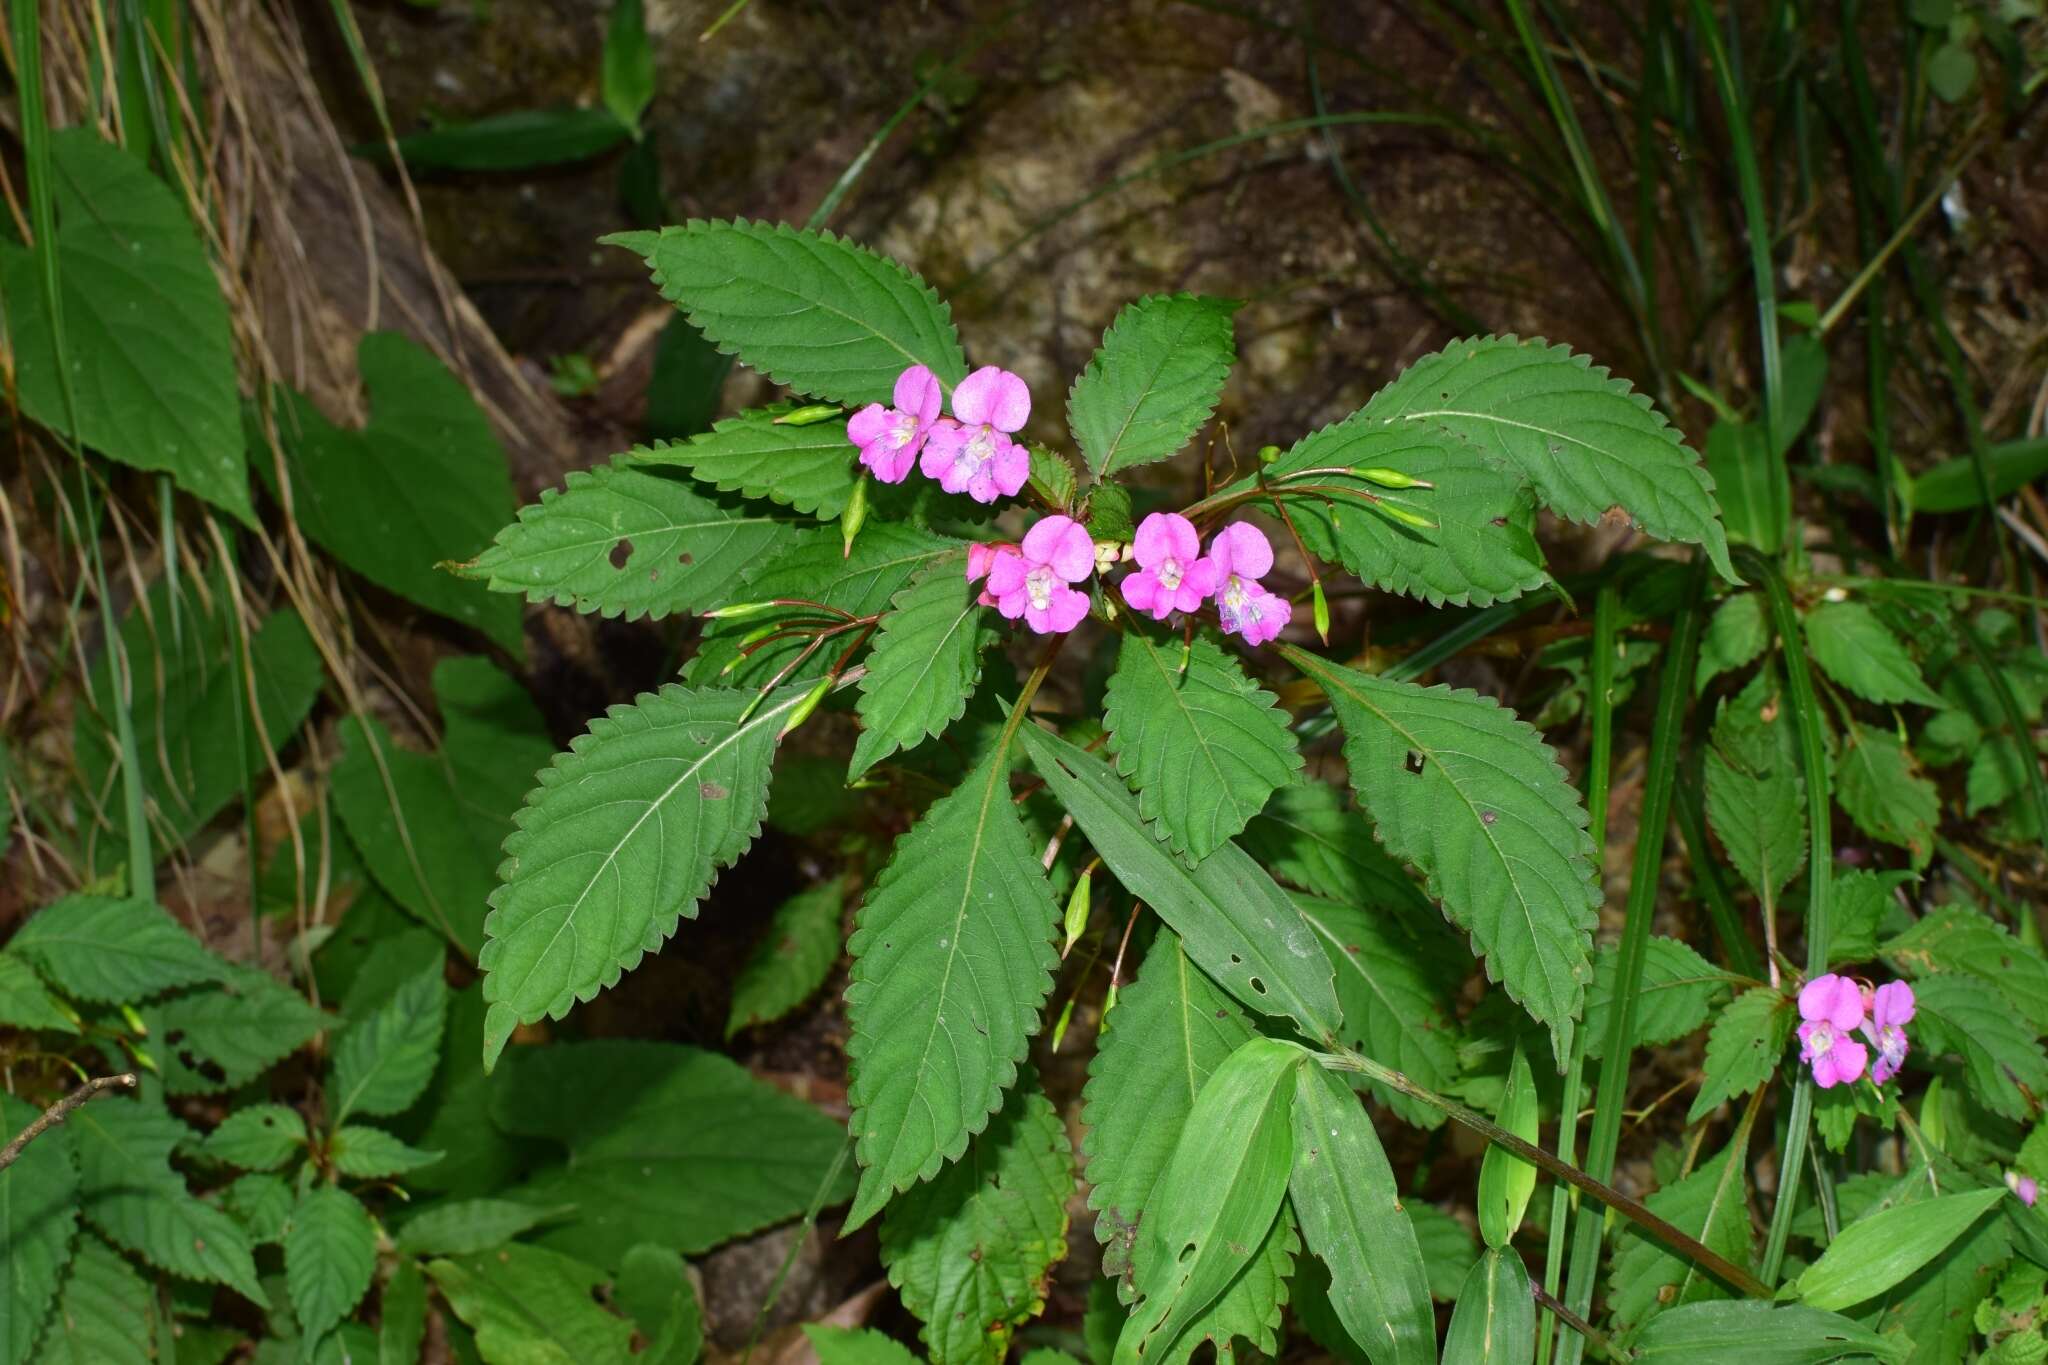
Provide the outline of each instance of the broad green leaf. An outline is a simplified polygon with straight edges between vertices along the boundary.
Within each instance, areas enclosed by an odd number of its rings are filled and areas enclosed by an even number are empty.
[[[11,939],[8,951],[25,958],[61,990],[78,999],[107,1003],[128,1003],[175,988],[224,979],[228,965],[211,954],[162,908],[148,900],[78,894],[62,899],[34,914]]]
[[[819,1193],[845,1142],[840,1125],[811,1106],[756,1080],[729,1058],[677,1045],[619,1040],[516,1049],[507,1060],[509,1078],[494,1085],[490,1118],[509,1134],[550,1140],[566,1149],[564,1165],[542,1171],[504,1196],[551,1210],[574,1204],[579,1217],[544,1230],[540,1240],[560,1250],[611,1268],[631,1245],[650,1240],[691,1255],[801,1214]],[[852,1183],[845,1172],[826,1190],[827,1204],[848,1198]]]
[[[396,139],[397,150],[407,167],[420,171],[486,172],[526,169],[582,161],[599,155],[630,139],[631,129],[606,107],[564,107],[513,111],[475,120],[450,123]],[[386,152],[382,144],[372,144],[355,150],[382,159]]]
[[[183,844],[244,793],[249,779],[268,772],[264,739],[275,752],[286,748],[319,693],[324,676],[320,658],[300,617],[288,609],[274,613],[246,638],[247,667],[254,676],[262,734],[249,719],[248,678],[242,671],[231,597],[216,575],[204,595],[182,581],[157,580],[146,597],[147,611],[130,610],[120,630],[134,684],[130,710],[153,839]],[[121,865],[128,830],[121,809],[121,771],[114,722],[116,691],[110,656],[102,650],[88,674],[88,701],[74,718],[73,743],[82,782],[111,825],[105,835],[94,829],[87,855],[99,869]]]
[[[1723,998],[1731,981],[1729,974],[1713,966],[1682,941],[1657,935],[1648,941],[1639,993],[1634,1047],[1657,1047],[1689,1034],[1705,1022],[1710,1010]],[[1597,1060],[1603,1055],[1618,960],[1617,950],[1610,945],[1598,953],[1582,1026],[1585,1031],[1585,1056]]]
[[[1068,396],[1068,421],[1091,474],[1099,482],[1128,468],[1167,458],[1183,447],[1214,411],[1235,356],[1231,319],[1238,302],[1187,294],[1147,296],[1127,305],[1119,312],[1085,370],[1075,381]]]
[[[846,997],[852,1035],[847,1047],[853,1070],[848,1096],[863,1176],[848,1226],[858,1226],[895,1192],[932,1177],[982,1129],[1016,1077],[1058,964],[1052,941],[1058,910],[1044,869],[1011,799],[1008,750],[998,748],[903,836],[861,909],[849,945],[854,962]]]
[[[1231,1365],[1239,1360],[1272,1358],[1281,1350],[1283,1310],[1288,1301],[1297,1253],[1302,1249],[1290,1204],[1283,1202],[1264,1239],[1217,1297],[1190,1319],[1164,1355],[1157,1356],[1157,1365],[1186,1365],[1207,1346],[1213,1346],[1217,1365]],[[1242,1353],[1238,1342],[1248,1343],[1251,1350]],[[1157,1352],[1148,1350],[1148,1361]]]
[[[318,1186],[305,1195],[294,1210],[284,1241],[286,1276],[293,1310],[306,1337],[317,1339],[348,1316],[367,1291],[376,1265],[377,1232],[366,1209],[354,1196],[334,1186]]]
[[[1441,916],[1405,868],[1388,856],[1375,837],[1371,824],[1348,805],[1339,789],[1320,782],[1305,781],[1280,787],[1236,841],[1276,878],[1343,905],[1398,911],[1397,918],[1410,929],[1424,921],[1441,921]]]
[[[894,597],[882,621],[860,683],[858,710],[863,726],[848,769],[848,781],[856,780],[875,764],[900,749],[913,748],[928,736],[940,734],[962,715],[981,678],[983,650],[1000,635],[977,599],[977,590],[965,580],[965,555],[948,554],[922,569]]]
[[[1405,1206],[1422,1252],[1432,1299],[1454,1303],[1466,1276],[1480,1255],[1480,1247],[1465,1224],[1435,1206],[1411,1199]]]
[[[2004,990],[1964,974],[1939,974],[1919,978],[1914,984],[1916,1012],[1912,1026],[1912,1043],[1932,1058],[1951,1051],[1962,1058],[1972,1098],[1992,1112],[2013,1120],[2028,1113],[2027,1092],[2037,1097],[2048,1092],[2048,1061],[2035,1030]]]
[[[10,952],[0,951],[0,1025],[23,1030],[46,1030],[76,1034],[79,1030],[77,1023],[60,1008],[58,1000],[50,994],[23,957]]]
[[[440,1045],[447,1009],[447,992],[439,961],[399,988],[373,1015],[343,1031],[334,1043],[332,1069],[327,1088],[327,1107],[333,1123],[340,1123],[353,1114],[392,1115],[411,1107],[431,1079],[440,1060]]]
[[[1445,1361],[1486,1365],[1527,1365],[1534,1359],[1536,1322],[1529,1273],[1515,1251],[1489,1249],[1475,1262],[1458,1294],[1443,1345]]]
[[[1445,973],[1431,970],[1430,953],[1404,934],[1398,913],[1362,909],[1297,894],[1292,900],[1316,935],[1334,970],[1337,996],[1343,1018],[1340,1042],[1399,1070],[1424,1087],[1437,1090],[1455,1087],[1461,1076],[1457,1052],[1459,1029],[1448,1004]],[[1441,1112],[1373,1080],[1366,1088],[1408,1122],[1425,1129],[1440,1126],[1445,1119]]]
[[[779,906],[767,932],[736,977],[725,1036],[729,1039],[743,1028],[780,1019],[801,1004],[821,986],[840,954],[843,936],[844,882],[834,878],[800,892]]]
[[[648,261],[656,286],[718,347],[796,391],[849,405],[892,401],[895,378],[908,366],[925,365],[949,391],[968,371],[948,309],[922,280],[897,263],[824,232],[740,221],[696,221],[651,232],[617,233],[600,240],[638,252]]]
[[[597,1292],[605,1277],[601,1270],[564,1255],[533,1246],[512,1244],[490,1254],[432,1260],[426,1270],[456,1315],[476,1333],[478,1351],[490,1365],[625,1365],[636,1358],[630,1352],[633,1324],[600,1308]]]
[[[1935,786],[1920,773],[1911,755],[1892,732],[1852,723],[1835,769],[1835,795],[1842,808],[1867,836],[1908,850],[1915,866],[1924,867],[1932,856],[1935,831],[1941,811]]]
[[[1476,1200],[1481,1235],[1490,1248],[1506,1249],[1520,1225],[1537,1182],[1535,1165],[1495,1145],[1489,1145],[1483,1156]],[[1533,1144],[1538,1140],[1538,1098],[1533,1077],[1524,1050],[1518,1045],[1513,1052],[1496,1119],[1501,1128]]]
[[[1685,1122],[1695,1123],[1726,1101],[1743,1097],[1768,1080],[1782,1057],[1794,1023],[1790,1000],[1765,986],[1739,994],[1717,1019],[1709,1035],[1703,1068],[1703,1082]]]
[[[361,430],[334,426],[302,394],[279,389],[278,426],[294,519],[305,535],[369,581],[423,608],[478,630],[516,657],[524,651],[520,605],[438,567],[470,556],[513,517],[513,493],[505,455],[488,419],[462,381],[429,352],[395,332],[370,332],[358,343],[358,367],[369,396],[370,420]],[[268,458],[256,462],[266,482],[277,477]]]
[[[1746,1187],[1748,1128],[1739,1126],[1736,1141],[1681,1179],[1650,1195],[1645,1203],[1656,1214],[1743,1268],[1752,1265],[1753,1247]],[[1630,1223],[1619,1232],[1607,1302],[1618,1324],[1636,1326],[1668,1306],[1727,1296],[1728,1291],[1686,1259]]]
[[[344,751],[332,777],[336,808],[377,883],[416,918],[474,957],[484,945],[487,905],[497,886],[501,851],[521,801],[553,754],[545,724],[523,687],[484,658],[471,656],[443,660],[432,676],[444,726],[439,749],[425,754],[398,746],[378,720],[350,718],[342,723]]]
[[[1315,936],[1294,905],[1258,864],[1233,844],[1224,844],[1193,874],[1166,851],[1140,817],[1136,802],[1108,763],[1027,722],[1018,734],[1049,788],[1123,886],[1155,911],[1181,938],[1190,958],[1239,1001],[1269,1016],[1291,1018],[1310,1038],[1334,1042],[1341,1019],[1329,964],[1315,948]]]
[[[646,25],[642,0],[613,0],[601,61],[601,85],[604,105],[624,128],[638,132],[640,119],[657,90],[655,58]]]
[[[2039,1214],[2013,1199],[2004,1201],[2003,1211],[1978,1220],[1943,1252],[1883,1295],[1883,1315],[1872,1317],[1867,1307],[1864,1315],[1884,1328],[1895,1339],[1910,1339],[1913,1346],[1907,1365],[1943,1365],[1966,1356],[1973,1334],[1975,1309],[1991,1294],[2009,1257],[2015,1249],[2025,1250],[2027,1244],[2015,1235],[2025,1219],[2039,1220]],[[2038,1265],[2043,1251],[2037,1244],[2027,1257]],[[1930,1195],[1922,1172],[1921,1196]]]
[[[1808,648],[1824,672],[1838,684],[1866,700],[1879,704],[1910,703],[1936,708],[1946,707],[1947,702],[1927,685],[1921,671],[1897,636],[1864,604],[1853,602],[1823,602],[1805,614],[1803,630]]]
[[[1137,792],[1140,814],[1177,853],[1196,864],[1239,833],[1264,806],[1275,789],[1293,782],[1302,762],[1286,715],[1273,696],[1248,678],[1237,661],[1206,636],[1196,638],[1184,653],[1181,640],[1133,625],[1124,631],[1117,664],[1104,697],[1104,720],[1118,771]]]
[[[1729,596],[1716,610],[1701,637],[1695,675],[1695,692],[1702,692],[1716,676],[1748,664],[1761,656],[1769,641],[1762,596],[1752,591]]]
[[[567,474],[564,487],[543,492],[540,501],[520,508],[516,519],[499,531],[491,545],[455,571],[502,593],[522,593],[527,599],[630,620],[706,610],[718,604],[744,571],[790,545],[796,525],[777,516],[706,495],[683,477],[615,463]]]
[[[206,1156],[239,1169],[254,1171],[275,1170],[307,1147],[308,1135],[305,1121],[297,1111],[279,1103],[259,1103],[234,1111],[206,1137],[200,1148]]]
[[[638,1358],[640,1365],[693,1365],[703,1346],[702,1312],[681,1256],[669,1247],[643,1243],[628,1250],[613,1286],[613,1302],[631,1317],[648,1345]]]
[[[1785,539],[1785,514],[1790,505],[1790,490],[1783,463],[1773,460],[1760,424],[1723,420],[1710,427],[1705,449],[1705,466],[1713,481],[1715,499],[1731,538],[1748,543],[1768,554],[1777,554]]]
[[[1403,1211],[1393,1173],[1371,1123],[1357,1097],[1332,1074],[1310,1063],[1296,1068],[1293,1106],[1294,1148],[1289,1190],[1308,1248],[1330,1269],[1330,1302],[1348,1334],[1375,1365],[1435,1365],[1435,1323],[1422,1256],[1413,1225]]]
[[[1067,1202],[1074,1189],[1074,1165],[1063,1121],[1034,1083],[1024,1082],[1013,1088],[1004,1106],[959,1160],[891,1202],[881,1225],[881,1258],[906,1307],[925,1324],[921,1333],[934,1365],[1002,1365],[1013,1330],[1043,1311],[1051,1267],[1066,1254]]]
[[[444,1153],[415,1148],[379,1128],[365,1125],[346,1125],[336,1130],[330,1141],[329,1154],[335,1168],[341,1174],[359,1179],[384,1179],[405,1174],[440,1161]]]
[[[1805,865],[1807,841],[1804,782],[1795,765],[1779,752],[1765,751],[1760,765],[1751,768],[1719,747],[1709,750],[1703,762],[1706,818],[1735,868],[1766,906],[1775,906],[1782,891]]]
[[[146,1365],[156,1357],[152,1345],[154,1305],[149,1285],[121,1255],[95,1236],[82,1236],[65,1270],[55,1308],[45,1324],[33,1358],[35,1365]],[[16,1363],[30,1358],[19,1354],[8,1357]]]
[[[874,1329],[849,1329],[817,1324],[804,1324],[802,1330],[823,1365],[918,1365],[918,1358],[900,1343]]]
[[[1832,1311],[1863,1302],[1884,1292],[1938,1255],[2008,1193],[2001,1185],[1883,1209],[1844,1228],[1818,1259],[1801,1274],[1795,1285],[1799,1299],[1809,1307]]]
[[[1299,1046],[1257,1036],[1240,1045],[1205,1082],[1171,1158],[1154,1191],[1140,1229],[1132,1280],[1140,1298],[1117,1343],[1116,1360],[1130,1362],[1165,1356],[1181,1333],[1240,1274],[1275,1221],[1285,1197],[1294,1144],[1291,1115],[1297,1068],[1309,1064]]]
[[[1162,928],[1147,953],[1135,983],[1120,993],[1118,1007],[1107,1015],[1084,1094],[1089,1207],[1099,1211],[1094,1233],[1103,1245],[1103,1272],[1119,1280],[1119,1293],[1128,1296],[1131,1261],[1143,1215],[1207,1078],[1238,1046],[1255,1036],[1243,1010],[1192,963],[1177,934]]]
[[[784,404],[747,411],[716,423],[709,431],[678,442],[657,441],[633,449],[623,458],[638,467],[679,467],[703,484],[751,498],[764,498],[825,521],[836,519],[845,508],[862,472],[843,419],[793,425],[780,420],[794,409]]]
[[[46,1324],[74,1255],[79,1179],[72,1138],[61,1123],[24,1148],[16,1161],[0,1171],[0,1358],[7,1365],[23,1365],[40,1335],[47,1340],[53,1331]],[[37,1108],[10,1095],[0,1094],[0,1129],[11,1140],[39,1116]]]
[[[280,1176],[268,1173],[252,1173],[240,1177],[228,1185],[222,1193],[222,1204],[236,1225],[246,1233],[249,1240],[256,1245],[274,1244],[282,1241],[297,1201],[293,1186]]]
[[[55,246],[61,282],[64,330],[80,442],[130,467],[168,473],[179,487],[253,526],[230,316],[204,247],[180,198],[138,158],[79,127],[55,132],[50,145],[58,219]],[[7,297],[16,393],[23,413],[55,431],[71,429],[37,262],[26,250],[0,247],[0,293]]]
[[[1975,456],[1965,455],[1941,462],[1911,479],[1901,498],[1914,512],[1945,513],[1975,510],[1982,504]],[[2048,436],[1996,443],[1987,451],[1992,497],[1997,502],[2048,474]]]
[[[172,1170],[168,1160],[173,1149],[197,1140],[191,1129],[161,1108],[137,1099],[101,1099],[74,1112],[66,1123],[76,1133],[84,1216],[111,1240],[154,1265],[186,1278],[225,1284],[261,1307],[267,1301],[257,1279],[249,1240],[226,1214],[188,1194],[184,1177]]]
[[[1472,444],[1526,479],[1546,506],[1572,521],[1591,525],[1617,506],[1642,530],[1659,539],[1702,545],[1722,577],[1736,582],[1712,493],[1714,482],[1648,398],[1563,345],[1506,336],[1460,340],[1411,366],[1370,401],[1360,416],[1438,445]]]
[[[783,727],[810,689],[794,685],[764,699],[749,690],[691,690],[672,684],[592,721],[589,732],[545,769],[516,817],[485,928],[488,941],[479,957],[488,1009],[484,1040],[486,1067],[494,1063],[516,1025],[565,1015],[573,1002],[590,999],[668,938],[713,882],[753,841],[765,809],[772,757]]]
[[[378,1365],[418,1365],[425,1336],[427,1303],[424,1275],[417,1260],[408,1257],[400,1259],[379,1294]]]
[[[443,1161],[415,1172],[406,1183],[412,1189],[435,1191],[458,1200],[496,1194],[530,1166],[527,1146],[501,1130],[488,1116],[494,1087],[486,1073],[477,1040],[482,1034],[486,1011],[480,982],[475,982],[452,995],[438,1069],[426,1095],[407,1117],[406,1136],[428,1149],[445,1152]]]
[[[1830,966],[1866,962],[1878,956],[1878,935],[1889,914],[1903,914],[1896,903],[1897,888],[1914,876],[1910,871],[1881,872],[1836,869],[1830,877]],[[1935,970],[1930,962],[1922,965]]]
[[[1387,850],[1423,871],[1427,889],[1485,957],[1488,973],[1538,1021],[1549,1025],[1557,1054],[1565,1056],[1591,973],[1590,939],[1600,898],[1586,811],[1541,735],[1495,702],[1471,692],[1390,682],[1289,647],[1286,656],[1322,687],[1345,731],[1345,753],[1354,786]]]
[[[223,986],[198,988],[173,994],[143,1012],[153,1034],[164,1042],[158,1058],[166,1090],[173,1095],[208,1094],[245,1085],[334,1022],[297,993],[260,970],[230,966]]]
[[[559,1217],[565,1211],[541,1209],[522,1202],[492,1198],[439,1201],[406,1220],[398,1230],[396,1244],[400,1251],[412,1256],[447,1256],[475,1254],[491,1250]]]
[[[2048,959],[2019,941],[1992,918],[1966,905],[1951,904],[1935,909],[1883,944],[1882,957],[1896,969],[1917,976],[1933,973],[1964,973],[1978,978],[2006,994],[2038,1032],[2048,1032]]]
[[[1738,1300],[1685,1305],[1660,1315],[1634,1340],[1635,1359],[1640,1362],[1672,1362],[1676,1365],[1698,1365],[1725,1360],[1755,1365],[1828,1365],[1836,1361],[1874,1358],[1892,1363],[1905,1359],[1906,1344],[1898,1336],[1880,1334],[1849,1318],[1797,1304],[1778,1305],[1765,1300]]]

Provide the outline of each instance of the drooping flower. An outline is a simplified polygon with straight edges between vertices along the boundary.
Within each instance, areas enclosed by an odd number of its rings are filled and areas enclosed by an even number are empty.
[[[1022,618],[1033,631],[1043,634],[1069,632],[1088,613],[1089,595],[1069,585],[1085,580],[1095,567],[1094,545],[1083,526],[1063,514],[1044,517],[1025,536],[1019,551],[1004,553],[1000,546],[990,559],[986,597],[992,597],[1000,613],[1009,620]]]
[[[1852,1032],[1864,1022],[1864,1008],[1861,992],[1854,981],[1831,973],[1813,978],[1802,988],[1797,1002],[1803,1021],[1797,1032],[1802,1045],[1801,1060],[1810,1064],[1815,1082],[1821,1089],[1855,1081],[1863,1072],[1868,1059],[1867,1049],[1853,1038]]]
[[[1214,561],[1200,555],[1199,536],[1192,522],[1177,513],[1151,513],[1139,524],[1134,539],[1134,553],[1141,570],[1122,579],[1121,592],[1129,606],[1162,622],[1175,611],[1194,611],[1215,591],[1218,577]]]
[[[957,423],[940,424],[933,430],[920,458],[920,469],[950,493],[964,492],[978,502],[993,503],[998,496],[1015,496],[1029,475],[1029,454],[1009,436],[1024,427],[1030,412],[1030,394],[1021,377],[994,366],[986,366],[970,374],[954,391],[952,407]]]
[[[904,369],[895,382],[892,408],[873,402],[854,414],[848,424],[848,437],[860,450],[860,461],[881,483],[901,483],[938,423],[943,393],[937,377],[925,366],[917,365]]]
[[[1871,1068],[1871,1080],[1880,1087],[1898,1073],[1909,1049],[1904,1027],[1914,1016],[1916,1005],[1912,988],[1904,981],[1893,981],[1876,988],[1869,1003],[1870,1018],[1861,1025],[1861,1031],[1876,1050],[1877,1056]]]
[[[1291,619],[1291,602],[1265,588],[1257,580],[1270,571],[1273,561],[1271,546],[1264,534],[1247,522],[1235,522],[1223,528],[1211,541],[1210,558],[1218,574],[1217,607],[1223,633],[1241,634],[1247,644],[1256,646],[1274,639]]]
[[[2038,1183],[2033,1177],[2024,1175],[2016,1171],[2008,1170],[2005,1174],[2005,1184],[2029,1207],[2035,1206],[2038,1196]]]

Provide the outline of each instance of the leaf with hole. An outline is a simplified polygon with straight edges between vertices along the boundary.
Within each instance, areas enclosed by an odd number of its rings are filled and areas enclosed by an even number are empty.
[[[206,1137],[200,1148],[208,1157],[249,1172],[274,1170],[305,1149],[308,1139],[306,1124],[298,1112],[280,1103],[259,1103],[234,1111]]]

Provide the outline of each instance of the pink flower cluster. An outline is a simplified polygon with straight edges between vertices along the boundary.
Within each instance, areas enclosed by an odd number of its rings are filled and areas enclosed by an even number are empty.
[[[964,493],[980,503],[993,503],[998,496],[1015,496],[1029,477],[1029,455],[1011,436],[1026,424],[1031,406],[1029,391],[1021,377],[994,366],[983,367],[963,379],[953,393],[953,417],[940,416],[943,388],[929,368],[918,364],[901,372],[893,390],[893,407],[874,402],[855,413],[848,423],[848,437],[860,450],[860,461],[881,483],[901,483],[914,464],[949,493]]]
[[[1915,996],[1909,984],[1896,980],[1874,989],[1849,978],[1830,973],[1813,978],[1799,991],[1798,1006],[1803,1021],[1796,1032],[1801,1044],[1801,1060],[1809,1064],[1816,1084],[1823,1089],[1857,1080],[1868,1063],[1872,1082],[1881,1087],[1899,1072],[1909,1048],[1904,1026],[1915,1016]],[[1860,1031],[1869,1048],[1852,1036]],[[1870,1049],[1876,1050],[1876,1061],[1870,1061]]]
[[[1193,612],[1213,596],[1223,631],[1256,646],[1274,638],[1291,618],[1291,604],[1256,581],[1272,567],[1272,550],[1264,534],[1248,523],[1231,523],[1216,534],[1205,557],[1194,524],[1179,514],[1153,513],[1138,525],[1131,551],[1140,568],[1122,580],[1120,591],[1128,606],[1163,622],[1176,611]],[[968,582],[988,579],[979,600],[1012,620],[1021,618],[1038,634],[1071,631],[1088,612],[1088,594],[1075,586],[1112,560],[1099,562],[1096,545],[1079,523],[1061,514],[1037,521],[1018,546],[977,544],[968,549]]]

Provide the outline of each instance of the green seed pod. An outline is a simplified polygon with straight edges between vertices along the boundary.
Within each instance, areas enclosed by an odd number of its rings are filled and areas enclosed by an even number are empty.
[[[1376,505],[1381,512],[1397,522],[1417,529],[1428,530],[1437,529],[1437,524],[1423,516],[1391,502],[1381,500]]]
[[[832,688],[835,679],[829,676],[820,680],[797,706],[779,733],[779,737],[786,736],[805,722],[809,718]]]
[[[1435,486],[1431,483],[1418,479],[1395,469],[1380,467],[1353,467],[1350,472],[1355,476],[1382,487],[1393,489],[1429,489]]]
[[[1329,637],[1330,613],[1326,595],[1321,580],[1317,579],[1312,584],[1312,606],[1314,627],[1323,644],[1327,645]]]
[[[829,404],[812,404],[799,407],[774,419],[772,424],[780,425],[805,426],[822,422],[841,415],[844,410],[837,405]]]
[[[1066,937],[1061,956],[1071,951],[1075,943],[1086,930],[1090,913],[1092,870],[1082,872],[1077,879],[1066,907],[1064,923]]]
[[[843,546],[843,557],[850,557],[851,548],[866,518],[868,507],[868,478],[864,473],[857,482],[845,508],[841,514]]]

